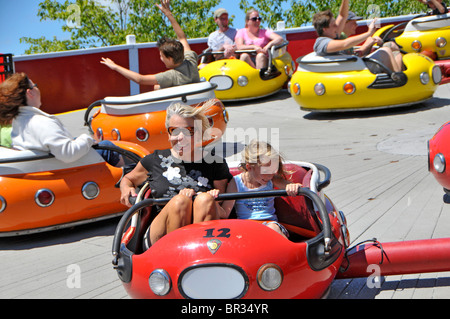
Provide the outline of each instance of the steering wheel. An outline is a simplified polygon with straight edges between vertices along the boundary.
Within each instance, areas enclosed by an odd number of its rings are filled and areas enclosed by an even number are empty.
[[[91,119],[89,119],[89,115],[93,108],[101,105],[104,101],[105,100],[99,100],[94,102],[90,105],[89,105],[85,112],[84,117],[84,126],[88,126],[90,132],[93,133],[91,126]]]
[[[393,72],[393,71],[381,62],[375,59],[368,57],[364,57],[362,58],[364,62],[370,62],[378,65],[390,76]]]
[[[118,224],[116,228],[113,240],[112,251],[113,259],[112,263],[122,281],[127,282],[131,281],[132,273],[131,265],[133,253],[122,242],[123,234],[132,217],[145,207],[157,204],[162,205],[166,204],[171,198],[161,198],[159,199],[149,198],[141,201],[134,205],[125,212]],[[314,255],[318,264],[327,263],[331,260],[334,260],[336,254],[332,253],[332,235],[331,224],[326,206],[319,196],[308,188],[300,188],[298,192],[297,196],[306,196],[311,200],[318,211],[323,227],[322,232],[311,240],[314,242],[310,245],[315,250],[309,254]],[[221,194],[215,199],[219,201],[226,200],[232,200],[254,198],[283,196],[287,196],[286,190],[270,190],[268,191],[255,191],[239,193],[227,193]],[[318,244],[321,248],[317,248]]]
[[[97,150],[107,150],[116,152],[128,158],[137,164],[142,158],[138,155],[128,150],[123,149],[115,145],[102,145],[96,144],[91,147]]]
[[[390,36],[393,32],[398,30],[399,29],[403,27],[410,22],[408,21],[401,23],[396,25],[390,29],[384,34],[382,40],[384,41],[382,42],[392,41],[396,38],[390,38]]]

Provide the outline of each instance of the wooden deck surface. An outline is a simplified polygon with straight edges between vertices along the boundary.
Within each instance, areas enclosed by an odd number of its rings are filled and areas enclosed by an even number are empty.
[[[314,114],[302,111],[286,91],[282,91],[272,97],[261,100],[229,104],[230,123],[224,141],[226,146],[239,150],[249,136],[236,136],[234,128],[255,128],[258,133],[258,138],[271,140],[272,144],[276,144],[287,159],[306,161],[323,164],[331,170],[332,182],[324,191],[347,217],[352,244],[368,239],[375,238],[382,242],[449,237],[450,231],[450,199],[445,197],[442,188],[427,170],[427,142],[442,124],[450,119],[450,84],[439,87],[434,98],[423,104],[408,108],[361,112],[321,114]],[[118,219],[114,219],[88,225],[46,233],[12,238],[0,238],[0,298],[86,298],[119,299],[128,297],[111,264],[111,253],[112,237]],[[380,288],[369,288],[365,279],[337,280],[332,284],[329,298],[343,299],[348,298],[381,299],[450,298],[450,273],[425,274],[382,277]],[[76,133],[81,132],[83,111],[61,116],[62,120]],[[238,159],[234,155],[229,160]]]

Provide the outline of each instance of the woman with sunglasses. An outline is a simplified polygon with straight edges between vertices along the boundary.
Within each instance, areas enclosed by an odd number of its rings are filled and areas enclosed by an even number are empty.
[[[172,104],[167,108],[166,122],[171,148],[164,150],[157,150],[153,153],[143,158],[131,172],[124,176],[120,184],[121,196],[120,202],[130,207],[129,197],[137,194],[136,188],[148,181],[153,198],[172,198],[164,207],[156,207],[157,214],[150,226],[149,236],[151,245],[168,233],[188,224],[218,219],[220,208],[214,198],[220,193],[225,192],[227,183],[232,177],[227,164],[223,158],[204,153],[202,147],[202,141],[210,127],[209,122],[203,111],[209,108],[213,101],[208,101],[200,109],[179,103]]]
[[[25,73],[16,73],[0,84],[0,125],[11,123],[12,127],[9,145],[18,150],[34,150],[48,152],[52,154],[55,158],[66,163],[74,162],[86,155],[91,150],[91,146],[96,143],[92,137],[86,134],[82,134],[75,138],[71,134],[64,126],[58,118],[41,110],[41,92],[37,85],[31,81]],[[114,166],[119,166],[123,165],[123,160],[121,156],[114,151],[98,150],[98,153],[110,164]],[[98,144],[109,146],[113,144],[108,141],[103,141]],[[2,133],[2,140],[7,138]]]
[[[246,62],[251,66],[257,69],[261,69],[267,67],[268,61],[268,53],[271,47],[282,43],[284,38],[270,30],[263,29],[260,27],[261,23],[261,18],[258,11],[254,9],[250,9],[246,14],[245,19],[246,23],[244,28],[239,30],[236,35],[235,42],[238,50],[255,50],[256,54],[256,58],[248,53],[242,53],[240,57],[241,60]]]

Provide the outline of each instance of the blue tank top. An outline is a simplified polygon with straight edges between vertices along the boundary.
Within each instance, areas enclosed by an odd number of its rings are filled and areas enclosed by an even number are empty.
[[[273,196],[266,198],[257,198],[236,200],[235,204],[235,208],[237,216],[240,219],[267,220],[272,220],[277,221],[277,217],[275,213],[274,200]],[[267,184],[255,189],[250,189],[246,187],[242,181],[242,174],[238,175],[234,177],[237,187],[237,191],[240,192],[254,191],[271,190],[273,189],[273,184],[271,180]]]

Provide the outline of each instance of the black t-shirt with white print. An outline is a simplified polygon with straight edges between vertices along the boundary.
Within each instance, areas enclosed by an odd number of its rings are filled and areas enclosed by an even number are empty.
[[[148,172],[148,182],[154,198],[163,198],[172,197],[179,193],[179,191],[185,188],[192,188],[196,193],[201,192],[205,192],[214,188],[213,182],[216,180],[221,180],[225,179],[229,181],[232,177],[225,159],[215,156],[209,157],[207,161],[204,159],[200,162],[186,162],[178,160],[172,156],[170,149],[165,150],[157,150],[153,153],[146,156],[140,162]]]

